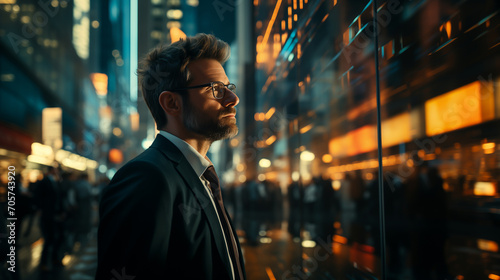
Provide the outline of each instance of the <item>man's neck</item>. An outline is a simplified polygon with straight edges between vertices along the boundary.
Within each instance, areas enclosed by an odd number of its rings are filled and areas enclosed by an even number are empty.
[[[195,136],[197,135],[192,135],[192,133],[184,133],[177,131],[172,131],[167,128],[168,129],[161,129],[181,139],[186,142],[195,149],[198,153],[204,157],[206,157],[206,155],[209,149],[212,142],[208,140]]]

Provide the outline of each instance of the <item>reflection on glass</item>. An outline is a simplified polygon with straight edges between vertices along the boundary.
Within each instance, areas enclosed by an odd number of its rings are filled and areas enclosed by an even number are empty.
[[[259,165],[257,175],[235,189],[241,197],[244,213],[245,256],[250,279],[265,279],[267,270],[280,279],[379,279],[384,268],[388,279],[496,279],[500,272],[496,264],[500,232],[499,158],[500,78],[498,74],[500,12],[500,2],[492,0],[478,1],[378,1],[377,17],[379,30],[374,34],[372,1],[276,1],[271,4],[255,1],[256,82],[255,143]],[[279,243],[270,235],[271,243],[258,242],[259,230],[279,232]],[[381,248],[380,218],[385,218],[385,248]],[[376,77],[380,78],[380,95],[381,107],[377,108]],[[379,189],[384,188],[384,204],[380,205]],[[379,186],[379,165],[382,169],[383,186]],[[377,110],[381,112],[381,127],[377,127]],[[268,252],[276,258],[266,258],[257,252]],[[377,154],[379,148],[383,154],[379,163]],[[385,216],[380,217],[380,206],[384,207]],[[380,60],[379,69],[375,63],[376,54]],[[375,35],[380,45],[374,48]],[[380,133],[382,144],[376,142]]]

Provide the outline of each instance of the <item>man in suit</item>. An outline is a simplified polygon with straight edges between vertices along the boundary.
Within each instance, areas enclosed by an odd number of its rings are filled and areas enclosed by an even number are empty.
[[[235,86],[228,80],[222,65],[229,57],[229,45],[211,35],[199,34],[166,46],[160,46],[150,52],[141,63],[138,72],[142,93],[160,131],[151,147],[121,168],[104,190],[100,205],[100,221],[98,237],[98,264],[96,280],[127,279],[230,279],[241,280],[245,279],[243,259],[238,238],[223,204],[217,177],[212,164],[206,155],[212,142],[234,136],[238,131],[235,116],[239,100],[235,93]]]

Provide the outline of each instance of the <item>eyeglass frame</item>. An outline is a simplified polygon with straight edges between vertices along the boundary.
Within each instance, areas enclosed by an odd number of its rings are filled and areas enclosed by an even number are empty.
[[[226,91],[225,90],[227,89],[234,92],[235,88],[236,89],[236,85],[232,83],[224,84],[223,82],[217,81],[213,81],[215,82],[212,82],[200,85],[192,86],[181,88],[170,90],[171,91],[178,91],[190,89],[206,87],[210,86],[212,90],[212,93],[214,98],[219,100],[224,98],[225,96]],[[214,84],[217,84],[215,83],[219,83],[221,84],[225,87],[224,92],[222,97],[218,98],[216,97],[215,93]],[[232,85],[234,88],[232,89],[231,89],[228,87]]]

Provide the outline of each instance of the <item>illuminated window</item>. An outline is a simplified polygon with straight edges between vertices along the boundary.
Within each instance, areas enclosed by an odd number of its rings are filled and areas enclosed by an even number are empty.
[[[179,28],[180,30],[181,26],[181,23],[177,21],[171,21],[167,23],[167,28],[170,29],[176,27],[174,28]]]
[[[167,16],[168,18],[177,20],[182,18],[183,16],[183,12],[181,10],[177,9],[172,9],[167,12]]]
[[[199,1],[197,0],[187,0],[187,5],[194,7],[197,7],[199,5]]]

